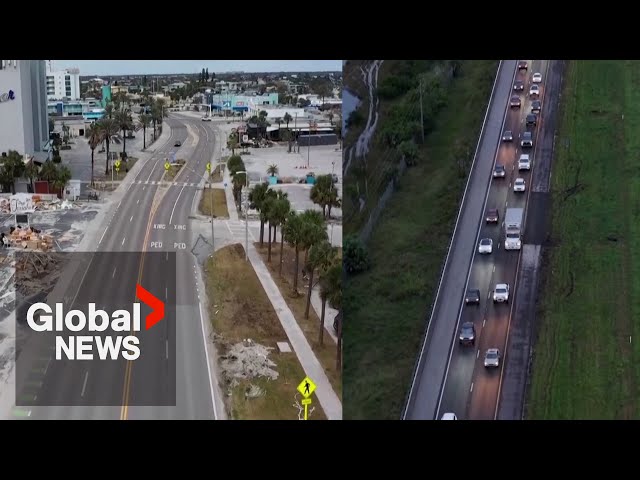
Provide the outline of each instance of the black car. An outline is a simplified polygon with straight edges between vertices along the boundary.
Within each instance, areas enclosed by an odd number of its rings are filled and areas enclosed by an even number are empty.
[[[513,134],[511,130],[505,130],[503,134],[502,139],[505,142],[509,142],[513,141]]]
[[[461,327],[459,337],[459,343],[463,345],[469,345],[474,346],[475,342],[476,333],[474,325],[472,322],[464,322]]]
[[[468,289],[465,298],[465,303],[468,304],[472,303],[475,304],[479,304],[480,302],[480,291],[477,289]]]
[[[506,173],[504,165],[498,164],[496,164],[494,168],[493,177],[505,177]]]
[[[533,100],[531,104],[531,112],[536,114],[540,113],[541,109],[541,101],[539,100]]]
[[[527,61],[519,61],[518,64],[518,70],[526,70],[528,69],[528,65]]]
[[[526,148],[533,148],[533,142],[532,133],[528,131],[524,132],[521,141],[521,147]]]
[[[497,223],[499,220],[499,213],[498,209],[494,208],[487,210],[486,218],[486,222],[489,223]]]
[[[175,147],[179,147],[181,146],[181,142],[180,141],[176,141],[174,144]]]
[[[512,96],[510,102],[510,106],[514,108],[519,108],[521,105],[521,101],[520,97],[516,96]]]
[[[528,114],[526,117],[526,126],[535,126],[537,123],[537,118],[536,114],[531,113],[533,114]]]
[[[524,89],[524,81],[520,80],[516,80],[514,83],[513,88],[514,91],[523,91]]]

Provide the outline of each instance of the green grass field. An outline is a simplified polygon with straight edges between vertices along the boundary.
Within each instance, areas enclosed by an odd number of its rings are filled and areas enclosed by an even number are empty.
[[[475,147],[498,65],[498,61],[464,61],[461,76],[452,83],[447,105],[438,115],[434,132],[430,134],[416,166],[407,171],[381,217],[368,245],[373,267],[365,273],[348,279],[346,288],[345,317],[343,387],[344,391],[343,416],[347,419],[396,419],[400,416],[426,324],[426,317],[434,296],[465,184],[451,158],[451,147],[457,142],[466,140]]]
[[[538,323],[538,335],[534,353],[533,376],[528,401],[528,417],[534,419],[639,419],[640,337],[635,335],[640,317],[640,61],[570,61],[567,72],[552,175],[553,205],[552,247],[548,255]],[[565,199],[566,193],[578,183],[577,192]]]

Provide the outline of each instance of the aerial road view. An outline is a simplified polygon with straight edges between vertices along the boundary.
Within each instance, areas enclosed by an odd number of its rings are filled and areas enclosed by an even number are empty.
[[[637,61],[528,60],[488,61],[346,61],[344,71],[345,97],[345,266],[348,272],[345,287],[345,418],[484,420],[557,419],[636,419],[640,413],[637,363],[639,350],[634,333],[639,302],[637,280],[634,205],[638,196],[634,132],[638,122],[636,83],[640,68]]]
[[[342,418],[342,212],[341,61],[109,61],[3,60],[0,72],[0,124],[4,127],[0,139],[0,412],[3,419],[225,419],[338,420]]]

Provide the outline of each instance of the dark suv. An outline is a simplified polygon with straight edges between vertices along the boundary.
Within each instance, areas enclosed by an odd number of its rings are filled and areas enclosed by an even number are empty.
[[[475,340],[476,334],[474,324],[471,322],[464,322],[461,327],[459,337],[459,343],[464,346],[472,346],[475,344]]]
[[[499,220],[499,214],[498,209],[493,208],[487,210],[486,218],[486,222],[489,223],[497,223]]]
[[[468,289],[465,298],[465,303],[468,304],[480,304],[480,291],[477,289]]]

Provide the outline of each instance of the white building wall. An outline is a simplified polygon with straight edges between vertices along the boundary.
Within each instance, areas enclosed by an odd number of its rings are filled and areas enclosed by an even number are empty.
[[[0,60],[0,99],[6,92],[13,91],[15,100],[0,101],[0,152],[15,150],[24,155],[42,151],[44,144],[48,138],[48,130],[46,104],[44,100],[45,84],[45,71],[44,60]]]

